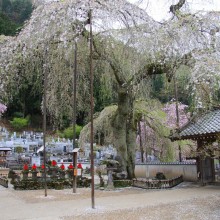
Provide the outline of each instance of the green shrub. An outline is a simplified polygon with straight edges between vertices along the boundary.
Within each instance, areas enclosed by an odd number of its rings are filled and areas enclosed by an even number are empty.
[[[23,113],[21,112],[14,112],[13,115],[13,117],[19,118],[23,118]]]
[[[22,146],[19,146],[15,147],[15,152],[18,153],[22,153],[23,151],[23,147]]]
[[[15,174],[16,174],[14,170],[10,169],[8,174],[8,178],[13,178]]]
[[[27,126],[29,122],[29,119],[27,118],[19,118],[15,117],[11,122],[10,120],[10,123],[15,130],[20,130]]]
[[[132,185],[132,181],[130,180],[114,180],[113,183],[114,183],[114,187],[119,188],[124,187],[128,187]]]
[[[165,175],[161,172],[157,172],[155,178],[159,180],[165,180],[166,179]]]
[[[63,138],[69,139],[73,139],[73,128],[72,126],[67,128],[62,132],[58,131],[58,135]],[[82,126],[76,125],[76,138],[78,138],[82,129]]]

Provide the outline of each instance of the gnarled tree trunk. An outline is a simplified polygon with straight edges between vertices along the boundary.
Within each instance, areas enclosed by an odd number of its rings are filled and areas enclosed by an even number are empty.
[[[135,153],[135,144],[136,130],[134,125],[133,112],[133,108],[132,91],[130,91],[126,88],[120,87],[118,91],[118,108],[116,114],[115,120],[113,121],[114,125],[115,126],[111,126],[114,128],[114,135],[115,137],[114,144],[118,151],[118,156],[120,156],[122,168],[126,171],[127,171],[128,177],[130,179],[134,177]]]

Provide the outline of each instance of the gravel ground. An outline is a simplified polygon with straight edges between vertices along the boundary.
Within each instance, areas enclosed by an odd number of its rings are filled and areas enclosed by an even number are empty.
[[[47,190],[47,196],[45,197],[44,190],[18,191],[12,189],[11,186],[7,189],[0,186],[0,194],[1,220],[73,220],[78,220],[83,219],[90,220],[117,220],[118,218],[126,220],[146,219],[151,220],[161,219],[168,220],[189,220],[215,220],[220,219],[220,186],[201,186],[190,183],[182,183],[177,187],[167,190],[147,190],[130,187],[111,191],[101,190],[95,190],[95,209],[91,209],[91,191],[89,188],[85,189],[77,189],[77,193],[73,193],[72,189],[58,190]]]

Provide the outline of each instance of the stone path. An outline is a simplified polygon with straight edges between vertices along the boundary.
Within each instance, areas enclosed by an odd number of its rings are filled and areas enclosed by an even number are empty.
[[[220,186],[206,186],[202,187],[195,184],[183,183],[179,186],[168,190],[145,190],[131,187],[112,191],[107,191],[95,190],[95,209],[91,209],[91,191],[89,188],[85,189],[77,189],[77,193],[72,193],[72,189],[58,190],[47,190],[48,197],[44,197],[44,190],[20,191],[13,190],[11,186],[7,189],[0,185],[0,203],[1,211],[0,220],[54,220],[89,219],[114,220],[119,218],[128,220],[143,219],[150,219],[154,220],[159,219],[183,219],[220,220]]]

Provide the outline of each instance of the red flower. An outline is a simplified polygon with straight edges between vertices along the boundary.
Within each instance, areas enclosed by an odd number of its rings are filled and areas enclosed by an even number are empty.
[[[24,163],[23,170],[29,170],[28,166],[29,165],[25,164]]]
[[[37,169],[37,165],[36,167],[35,162],[32,166],[32,170],[36,170]]]
[[[56,166],[57,164],[57,163],[54,159],[51,163],[52,166]]]
[[[73,169],[74,168],[72,164],[72,162],[68,167],[68,169]]]
[[[45,168],[44,164],[42,164],[41,167],[42,170],[46,169]]]
[[[62,163],[60,167],[62,170],[65,170],[65,167],[63,163]]]
[[[77,166],[77,168],[82,169],[82,164],[80,162]]]

